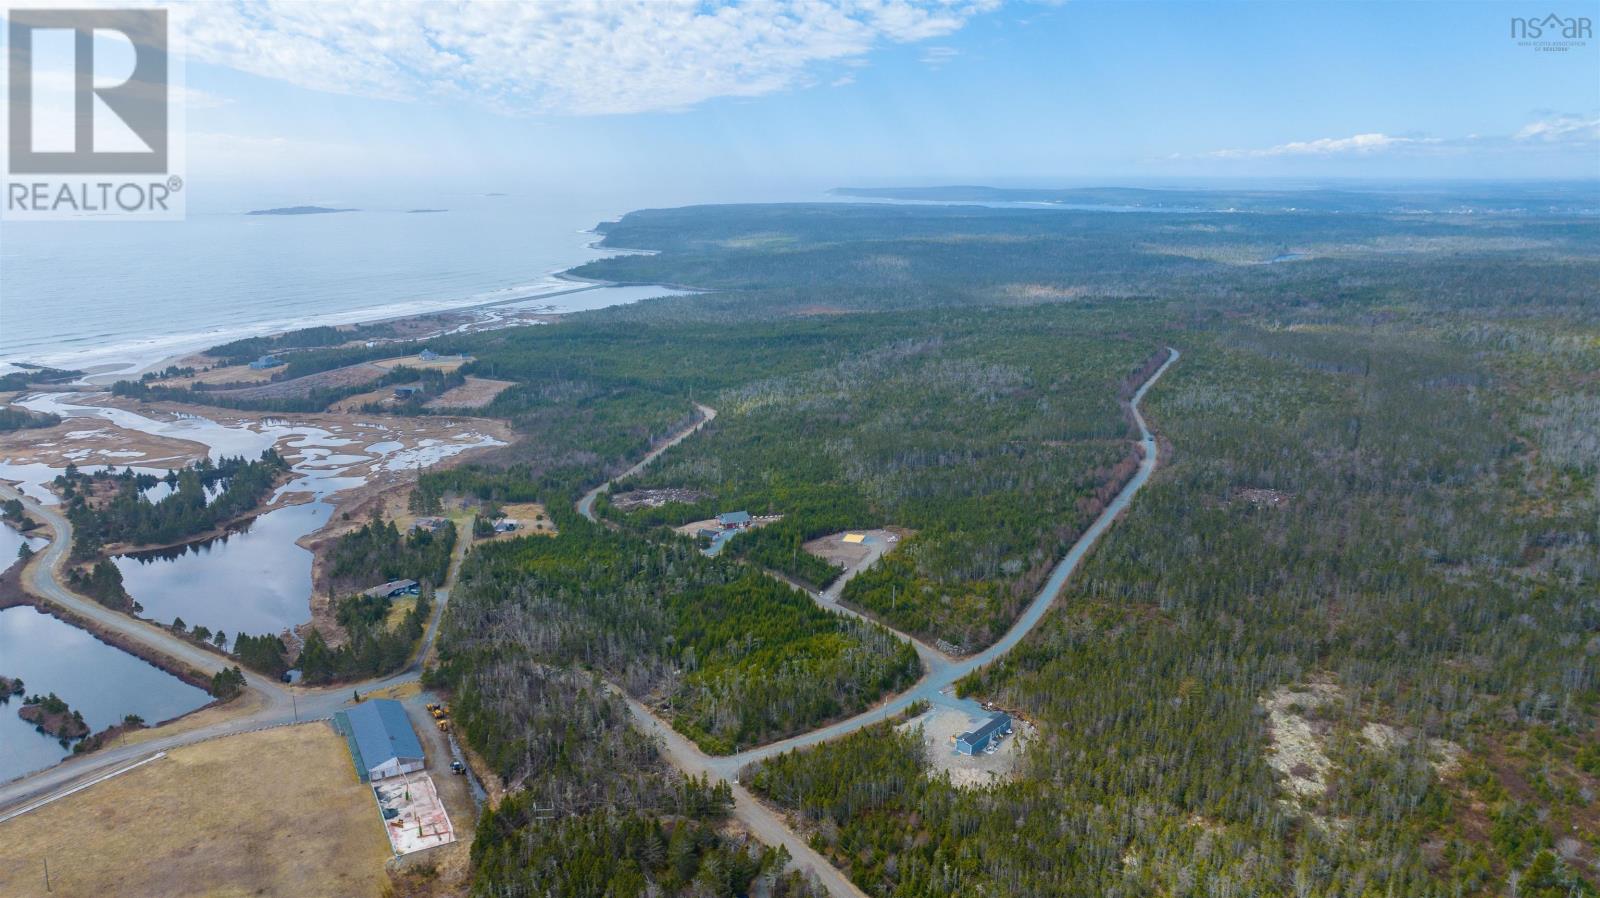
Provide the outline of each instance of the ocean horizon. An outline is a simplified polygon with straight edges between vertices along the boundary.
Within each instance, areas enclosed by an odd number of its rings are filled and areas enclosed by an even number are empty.
[[[552,207],[510,197],[455,197],[403,209],[370,209],[311,215],[247,215],[248,210],[202,213],[171,223],[72,222],[6,226],[0,252],[0,373],[21,362],[107,373],[133,372],[172,356],[244,337],[315,325],[355,323],[464,307],[572,289],[574,282],[557,277],[562,271],[612,253],[594,248],[594,225],[627,210],[600,203]],[[417,215],[410,208],[444,209]]]
[[[626,251],[596,248],[596,225],[653,204],[645,197],[608,196],[548,198],[535,195],[457,194],[405,198],[405,206],[385,197],[382,207],[354,202],[268,202],[189,214],[184,222],[99,222],[4,223],[0,234],[0,374],[15,370],[18,362],[81,370],[102,377],[136,373],[164,360],[236,339],[313,326],[367,322],[563,293],[581,285],[559,275],[589,261]],[[577,311],[644,299],[638,289],[573,293],[551,299],[556,311]],[[354,209],[321,214],[253,215],[249,212],[299,205]]]

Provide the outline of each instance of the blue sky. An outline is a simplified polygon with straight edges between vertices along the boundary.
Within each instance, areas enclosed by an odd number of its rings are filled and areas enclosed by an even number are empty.
[[[674,184],[688,195],[727,187],[948,182],[1007,184],[1146,183],[1189,178],[1559,178],[1600,176],[1600,41],[1554,53],[1519,45],[1510,35],[1511,16],[1554,13],[1600,22],[1600,2],[1521,3],[1095,2],[994,4],[987,1],[746,4],[735,8],[612,1],[596,5],[358,7],[209,4],[179,14],[187,46],[189,170],[216,185],[346,184],[400,179],[480,186],[606,180],[618,186]]]

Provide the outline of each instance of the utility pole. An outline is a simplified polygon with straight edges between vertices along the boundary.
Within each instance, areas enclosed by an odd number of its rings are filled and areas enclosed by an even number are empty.
[[[48,859],[44,858],[44,869],[45,881],[47,892],[52,892],[48,867]]]
[[[291,699],[294,711],[294,719],[296,723],[298,723],[298,719],[297,698],[294,692],[291,689]]]

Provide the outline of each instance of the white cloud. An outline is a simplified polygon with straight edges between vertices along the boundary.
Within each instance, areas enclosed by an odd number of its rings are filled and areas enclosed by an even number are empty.
[[[1548,143],[1583,143],[1600,141],[1600,117],[1587,117],[1571,114],[1561,114],[1530,123],[1513,135],[1513,139],[1519,141],[1536,141]]]
[[[752,97],[812,84],[814,63],[851,63],[884,44],[917,42],[951,34],[999,0],[759,0],[733,6],[681,0],[547,0],[535,3],[424,3],[359,0],[349,3],[309,3],[290,0],[238,0],[182,6],[180,15],[188,56],[320,91],[394,99],[432,98],[473,102],[504,113],[619,114],[683,109],[716,97]]]
[[[1397,137],[1379,133],[1365,133],[1342,138],[1323,138],[1307,141],[1296,141],[1265,148],[1249,149],[1226,149],[1204,154],[1214,158],[1256,158],[1290,156],[1364,155],[1401,148],[1442,143],[1438,138],[1419,138]]]
[[[1361,157],[1402,152],[1436,155],[1472,153],[1506,153],[1568,150],[1600,144],[1600,116],[1540,111],[1544,117],[1531,122],[1510,135],[1485,135],[1476,133],[1454,138],[1418,137],[1398,137],[1376,132],[1343,137],[1291,142],[1263,148],[1225,149],[1196,154],[1173,153],[1168,159],[1203,158],[1220,159]]]
[[[933,68],[938,68],[960,55],[960,51],[955,48],[944,46],[933,46],[925,49],[921,55],[920,62]]]

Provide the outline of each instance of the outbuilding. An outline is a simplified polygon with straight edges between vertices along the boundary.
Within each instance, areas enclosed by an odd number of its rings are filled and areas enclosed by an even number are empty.
[[[983,724],[957,737],[956,748],[959,753],[967,755],[974,755],[985,750],[995,741],[1011,730],[1011,719],[1005,712],[998,712],[989,717]]]
[[[396,701],[385,699],[364,701],[349,710],[335,714],[336,724],[347,739],[358,774],[363,782],[395,776],[420,770],[425,766],[425,757],[419,741],[402,705]]]

